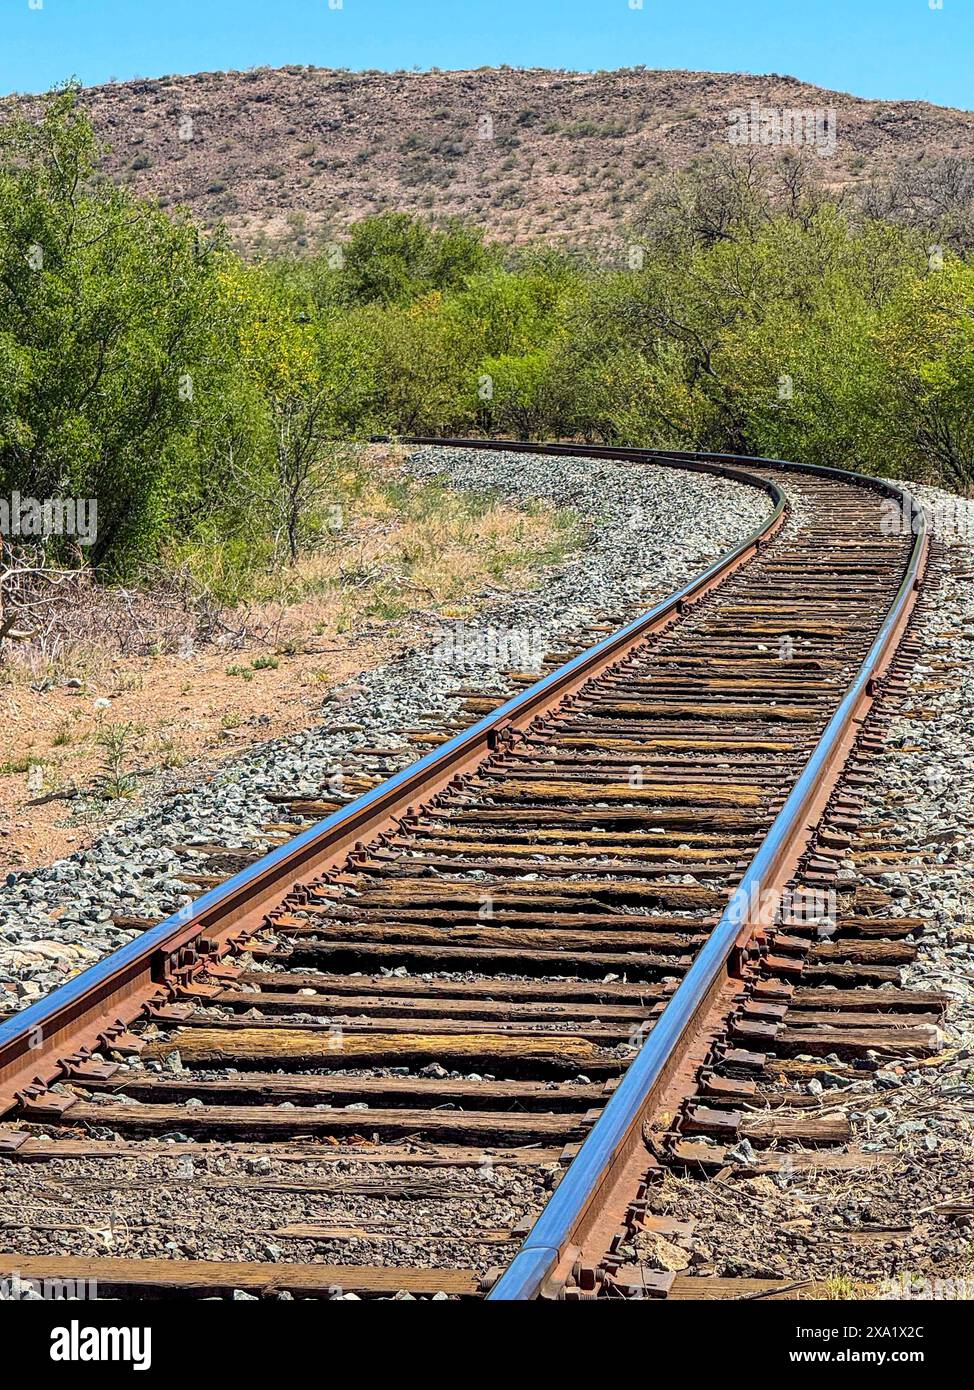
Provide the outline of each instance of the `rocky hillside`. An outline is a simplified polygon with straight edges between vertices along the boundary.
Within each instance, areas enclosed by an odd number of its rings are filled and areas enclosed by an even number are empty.
[[[974,154],[974,114],[920,103],[866,101],[785,78],[632,69],[592,74],[539,70],[486,69],[465,72],[365,73],[292,67],[132,81],[90,89],[84,94],[101,137],[110,145],[111,175],[168,204],[184,203],[208,223],[221,218],[251,251],[271,239],[299,247],[327,240],[349,221],[386,207],[438,215],[459,214],[507,238],[590,238],[623,225],[662,171],[685,167],[714,149],[727,149],[733,113],[756,102],[764,109],[836,110],[835,140],[817,141],[813,155],[828,183],[839,188],[907,161]]]

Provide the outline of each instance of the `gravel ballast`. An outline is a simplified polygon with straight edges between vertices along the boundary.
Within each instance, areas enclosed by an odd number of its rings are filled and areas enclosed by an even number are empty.
[[[195,1259],[474,1270],[481,1274],[507,1257],[507,1234],[517,1223],[535,1217],[551,1193],[554,1168],[505,1164],[503,1156],[474,1166],[425,1166],[421,1163],[369,1164],[367,1152],[330,1162],[279,1156],[276,1151],[174,1141],[159,1145],[152,1155],[53,1160],[42,1165],[2,1164],[5,1246],[26,1255],[89,1256],[123,1255],[129,1259]],[[307,1238],[296,1238],[294,1228],[304,1228]]]

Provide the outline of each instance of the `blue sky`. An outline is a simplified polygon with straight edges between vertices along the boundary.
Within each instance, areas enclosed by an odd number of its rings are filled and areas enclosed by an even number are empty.
[[[974,109],[974,0],[0,0],[0,92],[41,90],[71,75],[90,85],[117,78],[295,63],[354,68],[459,68],[501,64],[588,69],[630,66],[790,74],[831,88],[887,99],[916,98]]]

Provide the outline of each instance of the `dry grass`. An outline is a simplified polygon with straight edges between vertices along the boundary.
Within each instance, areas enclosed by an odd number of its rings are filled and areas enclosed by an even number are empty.
[[[395,474],[395,452],[373,453],[366,468],[344,477],[346,524],[318,550],[301,558],[293,569],[271,573],[257,587],[256,620],[281,643],[312,637],[336,637],[362,626],[391,623],[420,611],[454,617],[470,616],[476,610],[470,599],[489,585],[511,590],[533,585],[540,570],[559,561],[582,541],[581,528],[570,514],[531,504],[525,511],[489,495],[455,493],[437,484],[404,483]]]
[[[395,449],[375,448],[341,480],[345,525],[293,568],[255,575],[252,597],[245,607],[220,611],[218,622],[208,621],[205,640],[193,639],[192,613],[181,623],[152,594],[119,596],[118,622],[111,621],[112,594],[100,594],[97,606],[69,616],[54,658],[20,647],[0,670],[0,715],[6,732],[0,770],[0,868],[40,863],[77,847],[88,835],[65,824],[70,804],[61,799],[30,806],[39,797],[80,791],[103,796],[115,788],[136,799],[148,775],[198,762],[206,767],[251,743],[315,724],[328,690],[391,658],[398,648],[425,640],[432,617],[473,617],[488,591],[513,591],[538,582],[540,572],[582,541],[582,531],[573,517],[538,506],[524,511],[491,497],[473,497],[401,480]],[[149,617],[163,610],[164,627],[157,632]]]
[[[290,566],[269,564],[232,578],[231,590],[245,593],[245,601],[230,603],[213,596],[229,582],[221,546],[195,543],[137,589],[102,588],[84,571],[68,586],[41,639],[4,645],[0,667],[0,686],[42,685],[74,680],[96,684],[111,697],[142,688],[144,676],[125,664],[127,658],[175,654],[187,659],[202,648],[236,653],[258,647],[294,656],[311,639],[338,637],[419,614],[472,615],[471,598],[490,585],[510,590],[534,584],[538,571],[559,561],[584,538],[576,518],[532,502],[520,509],[490,494],[457,493],[438,483],[421,483],[404,478],[398,466],[402,449],[370,446],[350,458],[332,486],[341,523]]]

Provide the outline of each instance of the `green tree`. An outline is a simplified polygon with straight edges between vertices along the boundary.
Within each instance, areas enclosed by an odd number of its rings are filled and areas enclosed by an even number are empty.
[[[486,266],[492,257],[483,244],[482,234],[453,220],[437,230],[405,213],[387,212],[354,224],[347,242],[321,263],[331,277],[335,293],[346,302],[361,304],[406,305],[433,292],[459,289],[469,276]]]
[[[225,253],[218,239],[205,240],[187,219],[168,217],[151,205],[140,203],[95,176],[98,152],[87,115],[79,108],[74,88],[54,92],[37,122],[18,116],[0,127],[0,473],[5,487],[38,497],[74,494],[98,499],[98,536],[91,557],[119,569],[148,545],[169,518],[169,467],[173,443],[188,424],[192,398],[210,372],[202,352],[212,301],[215,271]]]
[[[885,421],[893,447],[891,453],[922,474],[932,475],[964,491],[974,483],[974,266],[948,255],[943,264],[913,276],[901,286],[874,335],[875,348],[889,371],[889,390],[885,397]]]

